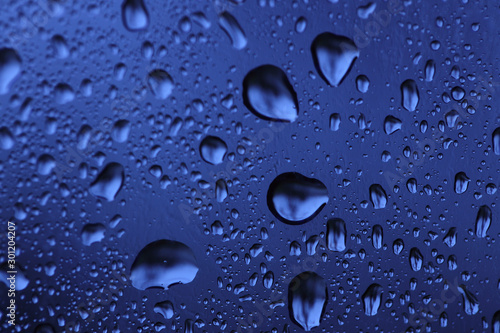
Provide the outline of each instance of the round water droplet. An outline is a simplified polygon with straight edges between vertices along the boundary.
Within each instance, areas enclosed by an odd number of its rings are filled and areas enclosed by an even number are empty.
[[[311,51],[316,69],[322,78],[330,85],[336,87],[342,82],[352,66],[355,60],[359,55],[359,50],[353,41],[346,37],[326,32],[317,36],[314,40],[311,46]]]
[[[320,325],[320,321],[325,309],[327,297],[327,288],[326,281],[320,276],[313,272],[303,272],[295,277],[290,283],[288,289],[289,312],[291,320],[306,331],[310,331],[311,329]]]
[[[165,70],[157,69],[150,72],[147,79],[148,85],[151,91],[156,98],[162,100],[168,98],[171,94],[173,90],[174,86],[173,80],[169,74]]]
[[[106,165],[105,167],[97,177],[90,187],[89,192],[96,197],[105,199],[109,201],[113,201],[118,193],[122,187],[124,180],[124,169],[122,165],[115,162],[113,162]]]
[[[366,93],[367,92],[369,88],[370,82],[367,76],[363,75],[359,75],[356,79],[356,87],[358,91],[362,93]]]
[[[224,158],[226,155],[228,149],[227,145],[223,140],[218,137],[212,136],[206,136],[200,144],[200,154],[204,161],[210,164],[216,165],[222,163]]]
[[[312,220],[321,210],[328,201],[328,192],[326,186],[320,181],[316,179],[306,177],[298,173],[291,172],[278,175],[270,185],[267,195],[267,202],[270,210],[276,218],[285,223],[292,224],[301,224]]]
[[[159,240],[149,244],[140,251],[132,265],[130,278],[133,286],[140,290],[144,290],[148,288],[162,288],[166,290],[171,286],[177,284],[186,284],[193,281],[199,269],[194,254],[190,248],[184,244],[180,242],[169,240]]]
[[[298,18],[295,25],[295,30],[297,33],[301,33],[304,32],[307,26],[307,21],[305,17],[302,16]]]
[[[246,75],[243,84],[243,97],[246,107],[259,117],[268,120],[279,120],[289,122],[294,122],[298,115],[298,105],[297,96],[294,90],[284,72],[278,67],[271,65],[263,65],[252,70]]]
[[[147,29],[149,22],[149,15],[143,0],[125,0],[122,4],[122,17],[123,23],[126,29],[130,31],[138,31]]]

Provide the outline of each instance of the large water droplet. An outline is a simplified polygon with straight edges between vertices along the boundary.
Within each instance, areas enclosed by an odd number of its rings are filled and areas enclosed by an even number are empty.
[[[370,285],[362,296],[365,315],[372,316],[376,315],[380,307],[382,300],[383,291],[382,287],[378,284],[375,283]]]
[[[143,0],[125,0],[122,4],[122,17],[123,23],[126,29],[130,31],[137,31],[147,29],[149,22],[149,15]]]
[[[0,51],[0,96],[8,93],[11,85],[14,81],[21,73],[21,59],[16,50],[9,48],[2,48]]]
[[[330,85],[336,87],[342,82],[352,66],[355,60],[359,55],[359,50],[353,41],[349,38],[337,35],[327,32],[317,35],[311,46],[311,50],[315,66],[321,77]]]
[[[165,319],[170,319],[172,318],[174,314],[174,310],[172,302],[168,301],[164,301],[162,302],[156,303],[154,307],[154,312],[157,313],[161,314]]]
[[[463,193],[467,190],[470,180],[465,173],[466,172],[460,172],[455,175],[455,180],[454,184],[455,184],[454,188],[456,193],[458,194],[462,194]]]
[[[459,292],[462,294],[463,298],[463,302],[464,310],[467,315],[472,315],[476,314],[479,310],[479,303],[475,295],[466,289],[465,285],[461,285],[457,287]]]
[[[0,148],[6,150],[10,150],[14,145],[15,141],[11,131],[6,127],[1,127],[0,130]]]
[[[289,122],[294,122],[298,114],[298,105],[297,96],[294,90],[284,72],[278,67],[271,65],[263,65],[252,70],[246,75],[243,84],[243,97],[246,107],[259,117],[268,120],[279,120]]]
[[[423,262],[423,256],[418,248],[415,247],[410,250],[409,262],[410,260],[410,265],[413,271],[418,271],[421,269]]]
[[[398,255],[403,251],[404,247],[404,243],[402,239],[396,239],[393,243],[393,250],[394,254]]]
[[[91,185],[89,191],[91,194],[99,198],[103,198],[109,201],[113,201],[123,184],[124,178],[124,170],[122,165],[113,161],[112,163],[107,164]]]
[[[83,245],[90,246],[92,243],[99,242],[104,238],[104,234],[106,229],[103,224],[99,223],[91,224],[89,223],[84,226],[81,233],[82,241]]]
[[[443,239],[443,241],[447,246],[451,248],[451,247],[455,246],[457,239],[457,230],[455,227],[451,227]]]
[[[484,205],[479,208],[476,219],[475,228],[477,237],[483,238],[487,236],[487,232],[490,227],[492,218],[492,212],[490,208],[486,205]]]
[[[235,17],[226,11],[223,11],[219,16],[219,23],[220,27],[224,30],[230,39],[233,47],[238,50],[243,49],[247,44],[247,39],[243,30],[238,22]]]
[[[298,173],[291,172],[278,175],[270,185],[267,195],[267,202],[270,210],[281,222],[292,224],[301,224],[311,220],[317,215],[328,201],[328,192],[326,186],[320,181],[316,179],[306,177]]]
[[[227,144],[223,140],[218,137],[212,136],[206,136],[200,144],[200,152],[201,156],[205,162],[215,165],[222,163],[228,149]]]
[[[292,320],[306,331],[309,331],[313,328],[319,326],[322,314],[326,305],[327,295],[327,288],[326,281],[320,276],[313,272],[303,272],[295,277],[290,283],[288,290],[289,313]]]
[[[133,286],[138,289],[143,290],[156,287],[166,289],[175,284],[183,284],[190,283],[195,277],[199,269],[194,254],[190,248],[184,244],[180,242],[169,240],[159,240],[149,244],[140,251],[132,265],[130,278]]]
[[[345,221],[339,218],[330,219],[327,223],[327,240],[328,248],[332,251],[341,252],[345,250],[346,246],[346,241],[347,237],[346,226]]]
[[[393,116],[390,115],[386,117],[384,121],[384,129],[385,133],[389,135],[401,129],[402,125],[402,121],[399,119]]]
[[[148,85],[151,91],[156,98],[162,100],[168,98],[172,92],[174,87],[173,81],[170,75],[166,71],[159,69],[157,69],[150,72],[147,79]]]
[[[417,85],[415,81],[411,79],[408,79],[401,84],[402,102],[402,106],[407,110],[411,112],[416,110],[416,108],[419,102],[419,93]]]
[[[499,127],[495,129],[492,135],[492,142],[493,150],[496,155],[500,155],[500,127]]]
[[[56,166],[56,162],[53,156],[52,156],[48,154],[43,154],[38,158],[37,163],[37,170],[39,174],[44,175],[49,175]]]
[[[376,209],[384,209],[387,203],[387,195],[385,191],[380,184],[374,184],[370,186],[369,191],[370,195],[370,199],[375,210]]]
[[[492,332],[495,333],[500,333],[500,310],[496,312],[495,312],[493,316],[492,323]]]

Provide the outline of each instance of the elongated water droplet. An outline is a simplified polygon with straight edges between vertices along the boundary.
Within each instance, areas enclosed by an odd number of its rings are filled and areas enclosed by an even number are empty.
[[[374,184],[370,186],[369,191],[370,195],[370,199],[375,210],[376,209],[384,209],[387,203],[387,195],[385,191],[380,184]]]
[[[454,185],[455,183],[454,190],[455,188],[455,193],[460,194],[464,193],[467,190],[470,180],[465,173],[466,172],[460,172],[455,175],[455,180]]]
[[[334,113],[330,115],[329,123],[330,121],[330,130],[334,131],[338,131],[340,126],[341,118],[340,114],[336,113]]]
[[[500,310],[496,312],[495,312],[493,316],[492,323],[492,333],[500,333]]]
[[[130,134],[131,125],[130,121],[123,119],[122,120],[118,120],[114,125],[112,131],[112,137],[115,142],[122,143],[127,141],[128,140],[129,132]]]
[[[238,22],[235,17],[226,11],[223,11],[219,16],[219,24],[220,26],[228,36],[230,38],[232,45],[235,49],[240,50],[244,48],[247,44],[247,39],[245,34],[243,30]]]
[[[168,301],[164,301],[162,302],[156,303],[154,307],[154,312],[157,313],[161,314],[167,320],[172,318],[174,314],[174,308],[172,302]]]
[[[402,102],[402,106],[407,110],[411,112],[415,111],[417,106],[419,102],[419,93],[417,85],[415,81],[411,79],[408,79],[401,84]]]
[[[359,50],[355,44],[351,39],[344,36],[337,35],[327,32],[317,35],[311,46],[311,51],[316,69],[322,78],[330,85],[336,87],[340,85],[346,76],[353,64],[355,60],[359,55]]]
[[[425,69],[425,79],[428,83],[429,82],[433,81],[435,75],[436,67],[435,63],[433,60],[429,60],[426,62]]]
[[[154,96],[158,99],[162,100],[168,98],[171,94],[173,90],[174,86],[173,80],[169,74],[165,71],[160,69],[152,70],[148,75],[147,82],[150,89]]]
[[[210,164],[216,165],[222,163],[228,149],[227,144],[223,140],[218,137],[212,136],[206,136],[200,144],[200,155],[204,161]]]
[[[147,245],[139,252],[131,268],[131,273],[130,278],[133,286],[138,289],[143,290],[156,287],[166,289],[175,284],[183,284],[190,283],[195,277],[199,269],[194,254],[190,248],[184,244],[180,242],[169,240],[158,240]]]
[[[413,271],[418,271],[422,268],[423,260],[423,256],[418,248],[415,247],[410,250],[409,262],[410,260],[410,265]]]
[[[376,315],[381,305],[382,301],[383,291],[382,287],[378,284],[375,283],[370,285],[362,296],[365,315],[372,316]]]
[[[126,29],[130,31],[138,31],[147,29],[149,22],[149,15],[146,7],[143,0],[125,0],[122,4],[122,17],[123,23]]]
[[[456,244],[457,238],[457,230],[455,227],[451,227],[445,236],[443,240],[443,241],[447,246],[451,248],[452,247]]]
[[[0,130],[0,148],[6,150],[10,150],[14,145],[15,141],[11,131],[6,127],[1,127]]]
[[[124,179],[124,169],[122,165],[113,161],[112,163],[107,164],[91,185],[89,191],[93,195],[99,198],[105,199],[109,201],[113,201],[118,193],[122,187]]]
[[[417,180],[414,178],[410,178],[407,182],[406,184],[407,188],[410,193],[415,194],[417,191]]]
[[[321,318],[326,304],[327,296],[327,288],[326,281],[320,276],[313,272],[303,272],[295,277],[290,283],[288,290],[289,314],[293,322],[301,327],[306,331],[310,331],[311,329],[320,325]]]
[[[222,179],[218,179],[216,183],[216,198],[217,202],[223,202],[226,198],[228,195],[228,190],[226,182]]]
[[[493,150],[496,155],[500,155],[500,126],[493,131],[492,138],[492,142]]]
[[[0,95],[3,95],[9,93],[9,90],[12,84],[15,80],[21,73],[21,66],[22,64],[21,59],[16,50],[9,48],[2,48],[0,51]]]
[[[378,225],[374,225],[372,231],[372,243],[375,249],[381,249],[383,245],[383,230],[382,226],[377,224]]]
[[[278,67],[271,65],[263,65],[252,70],[246,75],[243,84],[243,96],[246,107],[259,117],[268,120],[279,120],[289,122],[294,122],[298,115],[298,105],[297,96],[294,90],[284,72]]]
[[[327,223],[327,245],[329,250],[337,252],[343,252],[346,248],[346,244],[347,234],[345,221],[339,218],[330,219]]]
[[[475,295],[466,289],[465,285],[461,285],[457,287],[459,292],[462,294],[463,298],[463,302],[464,310],[467,315],[472,315],[476,314],[479,310],[479,303]]]
[[[267,202],[270,210],[276,218],[285,223],[294,224],[301,224],[311,220],[317,215],[328,201],[328,192],[326,186],[320,181],[316,179],[306,177],[298,173],[291,172],[282,174],[275,178],[273,182],[270,184],[267,196]]]
[[[492,212],[490,208],[486,205],[484,205],[479,208],[476,219],[475,228],[477,237],[483,238],[487,236],[487,232],[490,227],[492,219]]]
[[[393,250],[394,254],[398,255],[403,251],[404,247],[404,243],[402,239],[396,239],[393,243]]]

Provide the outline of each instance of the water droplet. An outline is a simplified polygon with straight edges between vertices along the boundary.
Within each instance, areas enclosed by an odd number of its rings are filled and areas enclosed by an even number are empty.
[[[374,225],[372,231],[372,243],[374,248],[377,249],[381,249],[383,245],[383,230],[382,226],[377,224],[378,225]]]
[[[9,48],[2,48],[0,51],[0,96],[9,93],[10,87],[15,80],[21,73],[21,66],[22,64],[21,59],[16,50]]]
[[[143,0],[125,0],[122,4],[122,17],[123,23],[126,29],[130,31],[138,31],[147,29],[149,22],[149,15]]]
[[[52,37],[51,41],[51,45],[53,49],[54,55],[56,58],[60,59],[64,59],[68,57],[70,52],[66,41],[64,37],[60,35],[56,35]]]
[[[222,202],[227,198],[228,194],[228,190],[226,182],[222,179],[218,179],[216,183],[216,198],[217,202]]]
[[[466,172],[460,172],[455,175],[455,179],[454,186],[455,193],[460,194],[464,193],[467,190],[470,180],[465,173]]]
[[[434,61],[433,60],[429,60],[426,62],[425,69],[425,79],[428,83],[429,82],[433,81],[435,75],[436,69],[436,65]]]
[[[206,162],[210,164],[215,165],[222,163],[224,158],[226,155],[228,149],[227,145],[223,140],[218,137],[212,136],[206,136],[202,141],[199,148],[202,159]]]
[[[243,30],[238,22],[235,17],[226,11],[223,11],[219,16],[219,25],[224,31],[230,39],[233,47],[238,50],[244,49],[247,44],[247,39],[245,34]]]
[[[396,239],[393,243],[393,250],[394,254],[398,255],[403,251],[404,247],[404,243],[402,239]]]
[[[336,113],[334,113],[330,115],[330,120],[329,118],[330,124],[330,130],[334,131],[338,131],[340,126],[341,118],[340,114]]]
[[[270,271],[269,271],[264,275],[263,280],[263,286],[268,289],[269,289],[273,286],[274,280],[274,274]]]
[[[399,119],[393,116],[390,115],[386,117],[384,121],[384,129],[385,133],[389,135],[401,129],[402,125],[402,121]]]
[[[377,184],[374,184],[370,186],[369,191],[370,195],[370,199],[375,210],[376,209],[382,209],[386,207],[387,201],[387,195],[384,189],[383,189],[381,185]]]
[[[5,150],[9,150],[13,147],[15,142],[12,134],[10,130],[6,127],[1,127],[0,130],[0,148],[4,149]]]
[[[243,96],[246,107],[259,117],[268,120],[279,120],[289,122],[294,122],[298,115],[298,105],[297,96],[294,90],[284,72],[278,67],[271,65],[263,65],[252,70],[246,75],[243,84]]]
[[[443,240],[443,241],[447,246],[451,248],[451,247],[455,246],[457,239],[457,230],[455,227],[451,227],[445,236]]]
[[[301,33],[304,32],[307,26],[307,21],[305,17],[302,16],[298,18],[295,25],[295,30],[297,33]]]
[[[161,314],[167,320],[172,318],[174,314],[174,308],[172,302],[168,301],[162,301],[164,302],[159,302],[155,304],[154,308],[154,312],[157,313]]]
[[[147,79],[148,85],[151,91],[156,98],[162,100],[168,98],[171,94],[173,90],[174,86],[173,80],[169,74],[165,70],[157,69],[150,72]]]
[[[35,327],[34,333],[56,333],[55,329],[49,324],[41,324]]]
[[[75,97],[75,94],[72,88],[72,87],[65,83],[60,83],[55,86],[54,93],[56,103],[61,104],[65,104],[73,101]]]
[[[358,91],[362,93],[366,93],[367,92],[369,88],[370,82],[367,76],[363,75],[359,75],[356,79],[356,87]]]
[[[402,100],[402,106],[407,110],[411,112],[415,111],[417,106],[419,102],[419,93],[417,85],[415,81],[411,79],[408,79],[401,84]]]
[[[112,163],[107,164],[91,185],[89,191],[93,195],[99,198],[105,199],[109,201],[113,201],[118,193],[122,187],[124,180],[124,169],[122,165],[113,161]]]
[[[267,195],[267,202],[270,210],[276,218],[285,223],[292,224],[301,224],[311,220],[317,215],[328,201],[328,192],[326,186],[320,181],[316,179],[306,177],[298,173],[291,172],[282,174],[275,178],[270,185]]]
[[[289,284],[288,293],[289,309],[290,317],[294,323],[302,327],[305,331],[309,331],[313,328],[319,326],[322,314],[326,305],[327,293],[327,288],[326,281],[320,276],[313,272],[303,272],[295,277]]]
[[[477,214],[475,226],[476,232],[477,237],[483,238],[487,236],[488,229],[489,229],[491,224],[492,218],[492,212],[490,208],[486,205],[482,205],[479,209]]]
[[[340,85],[349,71],[355,60],[359,55],[359,50],[353,41],[346,37],[326,32],[317,36],[314,40],[311,46],[311,50],[316,69],[322,78],[330,85],[336,87]]]
[[[495,129],[492,135],[492,142],[493,150],[496,155],[500,155],[500,127],[499,127]]]
[[[492,332],[495,333],[500,333],[500,311],[498,311],[494,313],[492,321]]]
[[[56,166],[56,162],[53,156],[52,156],[48,154],[43,154],[38,158],[37,163],[37,170],[39,174],[44,175],[49,175]]]
[[[112,137],[115,142],[122,143],[127,141],[130,132],[131,126],[130,121],[123,119],[122,120],[118,120],[114,125],[112,131]]]
[[[415,247],[410,250],[409,262],[410,260],[410,265],[413,271],[418,271],[422,268],[423,260],[423,256],[418,248]]]
[[[479,310],[479,303],[475,295],[466,289],[465,285],[461,285],[457,287],[459,292],[462,294],[463,298],[463,302],[464,310],[467,315],[472,315],[476,314]]]
[[[97,224],[86,224],[83,228],[81,233],[82,243],[87,246],[90,246],[92,243],[99,242],[104,238],[105,229],[106,230],[104,225],[100,223],[95,223]]]
[[[327,239],[328,249],[332,251],[339,252],[343,252],[346,248],[346,244],[347,234],[345,221],[339,218],[336,218],[328,220],[327,225]]]
[[[361,6],[357,8],[357,12],[358,16],[362,19],[366,19],[375,11],[376,7],[376,3],[370,2],[369,3],[363,6]]]
[[[365,315],[372,316],[376,315],[381,305],[382,301],[383,291],[382,287],[378,284],[375,283],[370,285],[362,296]]]
[[[410,193],[415,194],[417,191],[417,180],[414,178],[410,178],[407,182],[406,184],[407,188]]]
[[[190,248],[184,244],[180,242],[169,240],[159,240],[151,243],[144,247],[138,254],[132,266],[130,278],[133,286],[140,290],[144,290],[148,288],[161,288],[166,289],[175,284],[185,284],[193,281],[199,269],[194,254]]]

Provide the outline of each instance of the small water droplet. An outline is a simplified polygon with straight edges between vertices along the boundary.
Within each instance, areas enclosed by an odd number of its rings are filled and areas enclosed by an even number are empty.
[[[148,85],[151,91],[156,98],[162,100],[168,98],[171,94],[173,90],[174,86],[173,80],[169,74],[165,70],[157,69],[150,72],[147,79]]]
[[[122,165],[113,161],[112,163],[107,164],[91,185],[89,191],[93,195],[99,198],[105,199],[109,201],[113,201],[118,193],[122,187],[124,180],[124,169]]]
[[[408,79],[401,84],[402,102],[402,106],[407,110],[411,112],[415,111],[417,106],[419,102],[419,93],[417,85],[415,81],[411,79]]]
[[[21,66],[22,64],[21,59],[16,50],[9,48],[2,48],[0,51],[0,95],[3,95],[9,93],[9,90],[12,84],[21,73]]]
[[[370,195],[370,199],[375,210],[376,209],[382,209],[386,207],[387,201],[387,195],[384,189],[383,189],[381,185],[377,184],[374,184],[370,186],[369,191]]]
[[[492,219],[492,212],[490,208],[486,205],[482,205],[479,209],[477,214],[475,226],[476,232],[477,237],[483,238],[487,236],[487,233],[490,227]]]

